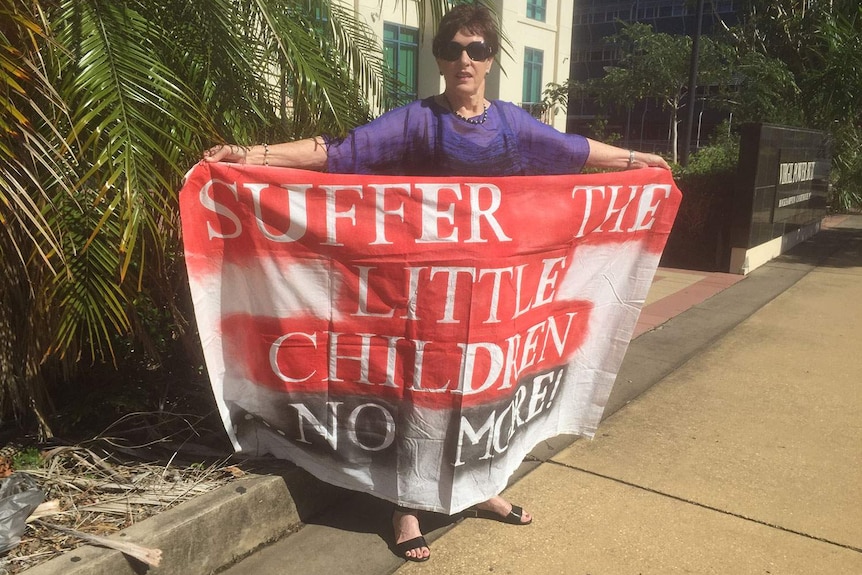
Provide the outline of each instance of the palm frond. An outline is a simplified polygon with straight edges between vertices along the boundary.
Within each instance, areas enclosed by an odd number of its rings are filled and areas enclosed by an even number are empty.
[[[178,331],[184,330],[183,306],[175,301],[183,270],[176,194],[184,174],[203,149],[219,138],[236,142],[275,141],[323,133],[340,133],[367,120],[385,96],[379,40],[350,9],[330,0],[64,0],[0,0],[0,224],[0,335],[12,334],[0,348],[0,410],[9,403],[25,407],[44,394],[37,385],[57,361],[68,367],[80,359],[113,358],[118,340],[130,333],[141,341],[147,338],[145,322],[138,314],[142,305],[158,308],[152,317],[174,317]],[[447,0],[422,0],[420,10],[427,6],[437,20],[448,5]]]

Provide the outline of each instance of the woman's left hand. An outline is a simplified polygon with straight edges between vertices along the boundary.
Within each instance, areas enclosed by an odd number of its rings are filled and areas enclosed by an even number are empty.
[[[618,147],[587,138],[590,148],[589,155],[585,164],[588,167],[605,168],[619,170],[655,167],[670,170],[670,167],[663,157],[657,154],[637,151]]]
[[[656,154],[640,152],[636,152],[634,158],[635,160],[630,167],[630,169],[649,167],[656,167],[670,170],[671,168],[664,158]]]

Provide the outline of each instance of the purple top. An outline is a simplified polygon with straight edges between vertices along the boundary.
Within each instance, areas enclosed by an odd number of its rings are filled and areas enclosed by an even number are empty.
[[[326,171],[333,173],[458,176],[486,175],[492,176],[564,174],[580,172],[589,154],[589,143],[583,136],[563,133],[537,120],[517,105],[497,100],[492,101],[484,124],[471,124],[459,118],[429,97],[390,111],[369,123],[355,128],[344,138],[326,138],[328,154]]]

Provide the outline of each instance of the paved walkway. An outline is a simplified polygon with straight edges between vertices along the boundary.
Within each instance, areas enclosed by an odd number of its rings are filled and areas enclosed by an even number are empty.
[[[530,509],[536,517],[533,525],[520,529],[488,522],[464,521],[433,543],[431,564],[403,566],[397,574],[428,573],[667,574],[862,574],[862,419],[862,238],[858,234],[799,281],[721,339],[601,425],[594,441],[577,441],[512,486],[506,496]],[[862,218],[851,218],[845,226],[862,225]],[[792,259],[771,265],[793,265]]]
[[[715,273],[659,268],[655,275],[633,335],[633,339],[655,328],[740,281],[744,279],[742,275],[725,273]]]

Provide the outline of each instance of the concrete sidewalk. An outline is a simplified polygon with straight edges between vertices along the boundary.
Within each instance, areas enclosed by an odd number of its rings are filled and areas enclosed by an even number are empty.
[[[784,573],[862,573],[862,475],[862,432],[858,423],[862,370],[858,356],[862,293],[862,216],[830,220],[839,223],[745,278],[660,269],[638,327],[609,402],[608,413],[617,413],[604,422],[593,442],[559,438],[537,448],[515,476],[506,496],[534,512],[535,524],[522,528],[475,520],[456,522],[430,514],[423,515],[423,527],[432,545],[432,560],[422,564],[404,564],[389,549],[391,508],[365,495],[354,495],[329,512],[310,520],[298,533],[256,553],[226,571],[225,575],[274,575],[283,573],[381,575],[385,573],[545,573],[549,574]]]
[[[862,215],[827,219],[821,233],[746,277],[659,269],[618,377],[598,436],[591,442],[562,436],[537,447],[513,478],[506,496],[533,512],[534,524],[523,528],[476,520],[455,521],[438,515],[424,514],[421,522],[433,549],[429,563],[407,565],[391,551],[391,506],[372,497],[332,488],[284,462],[124,530],[117,538],[164,550],[163,566],[150,570],[116,552],[86,545],[26,572],[30,575],[207,574],[217,572],[227,575],[440,573],[655,574],[677,573],[764,574],[862,573],[862,428],[858,416],[862,408],[860,342],[862,322]]]
[[[475,520],[464,521],[432,544],[432,559],[427,565],[406,565],[397,571],[401,575],[425,571],[430,573],[665,574],[675,573],[756,574],[862,574],[862,419],[862,235],[836,232],[843,245],[821,262],[804,262],[806,246],[771,267],[817,264],[814,270],[722,338],[602,424],[594,441],[577,441],[512,486],[506,496],[532,510],[535,524],[521,529]],[[862,217],[845,220],[848,227],[862,227]]]

